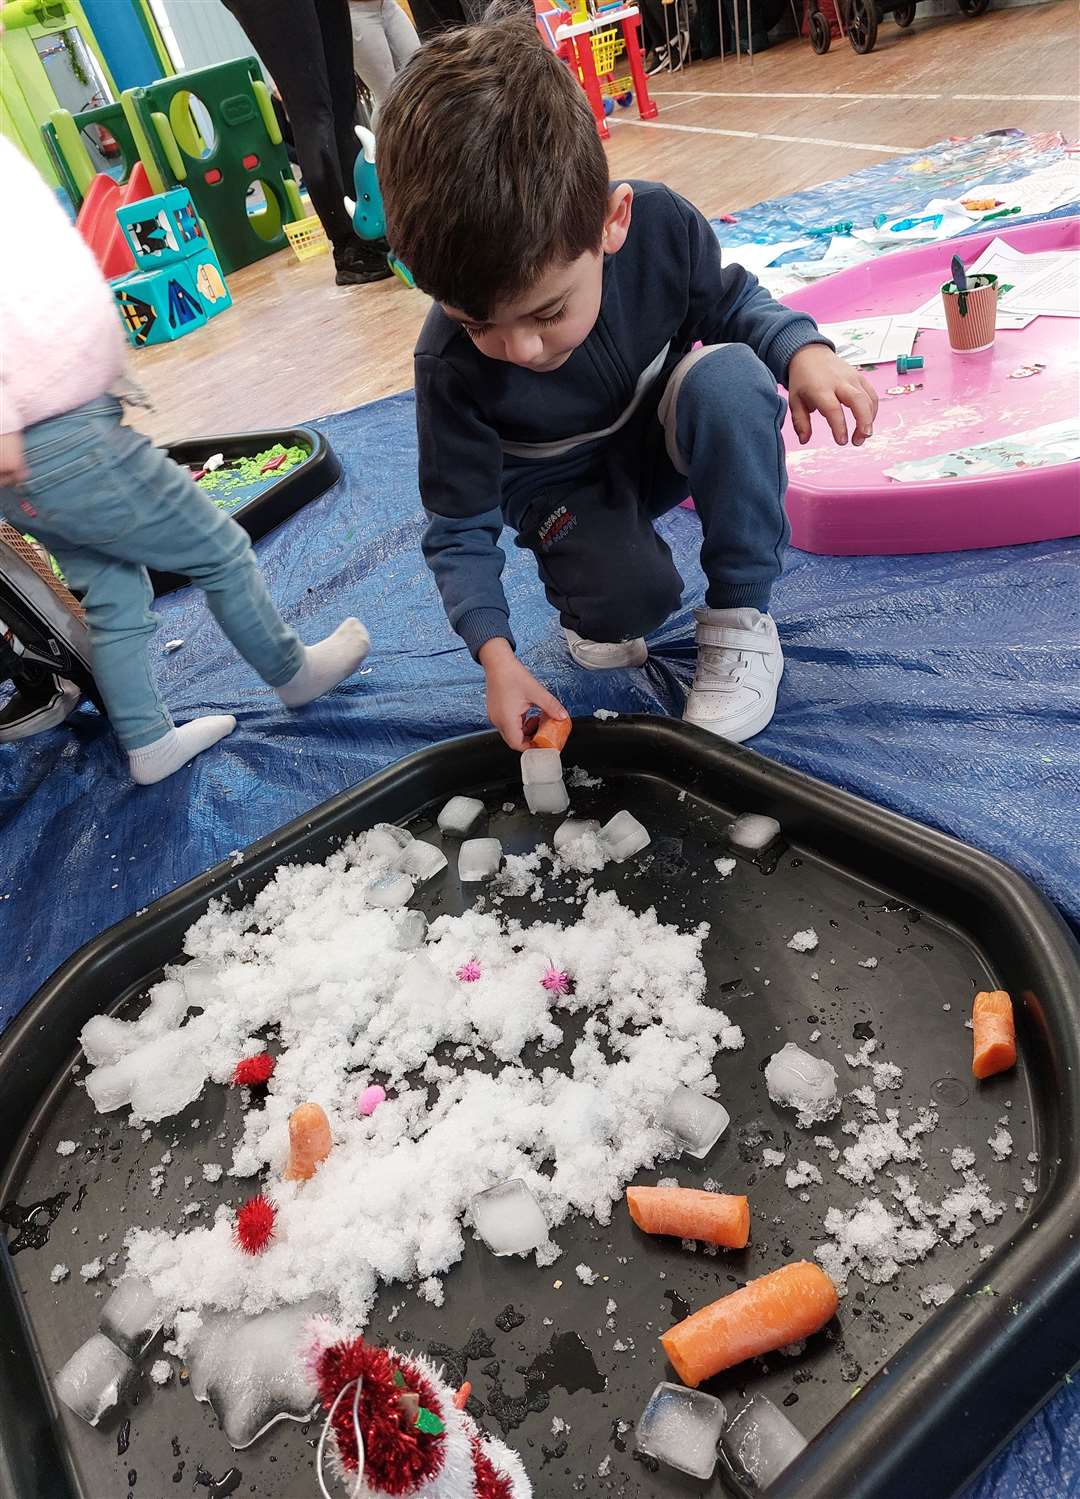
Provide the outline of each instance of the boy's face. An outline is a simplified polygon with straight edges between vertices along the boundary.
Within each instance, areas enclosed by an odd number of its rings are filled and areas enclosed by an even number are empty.
[[[527,292],[495,307],[490,320],[478,324],[461,310],[442,303],[445,314],[462,327],[482,355],[545,374],[558,369],[590,334],[600,310],[604,254],[615,254],[625,241],[630,222],[633,192],[628,184],[621,184],[611,192],[600,250],[584,254],[568,264],[554,265],[543,273]]]

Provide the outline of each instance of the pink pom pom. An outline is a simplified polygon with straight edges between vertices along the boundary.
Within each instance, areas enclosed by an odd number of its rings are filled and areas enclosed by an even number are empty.
[[[481,968],[479,963],[475,959],[471,959],[460,967],[457,971],[457,978],[463,982],[469,983],[476,982],[481,976]]]
[[[367,1088],[359,1095],[356,1105],[356,1112],[359,1117],[368,1117],[386,1100],[386,1091],[381,1085],[373,1084]]]
[[[568,973],[557,969],[552,965],[547,970],[541,980],[542,986],[551,993],[559,995],[568,995],[572,989],[572,982]]]

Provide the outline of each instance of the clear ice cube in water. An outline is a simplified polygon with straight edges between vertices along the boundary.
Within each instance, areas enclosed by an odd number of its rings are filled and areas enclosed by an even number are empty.
[[[395,920],[395,945],[397,949],[408,951],[414,950],[422,946],[426,938],[428,923],[426,916],[420,911],[409,909],[400,911]]]
[[[728,830],[728,838],[731,845],[748,852],[759,852],[767,848],[779,837],[781,830],[779,822],[772,818],[761,814],[745,813],[738,816]]]
[[[797,1110],[797,1123],[802,1127],[825,1121],[838,1112],[840,1103],[837,1087],[837,1073],[832,1064],[803,1050],[794,1043],[788,1042],[768,1060],[764,1075],[769,1096],[776,1104]]]
[[[366,897],[370,905],[389,910],[394,910],[406,904],[413,894],[414,888],[413,881],[402,872],[390,871],[370,883],[367,888]]]
[[[402,862],[403,871],[416,881],[422,883],[432,878],[447,866],[448,860],[444,853],[433,845],[421,840],[414,839],[405,851]]]
[[[311,1342],[311,1319],[328,1310],[319,1296],[300,1303],[249,1317],[236,1313],[206,1314],[190,1348],[188,1358],[191,1390],[196,1399],[210,1404],[228,1441],[237,1451],[249,1446],[268,1428],[281,1419],[305,1421],[317,1403],[317,1392],[304,1355]]]
[[[403,857],[413,840],[409,833],[393,824],[381,823],[369,830],[365,836],[364,843],[365,851],[377,857],[386,859],[394,869],[403,869]]]
[[[554,782],[531,782],[524,785],[524,792],[529,812],[534,815],[557,815],[566,811],[571,803],[562,778]],[[533,751],[528,753],[557,753],[553,751]]]
[[[528,1253],[547,1242],[549,1235],[547,1223],[539,1203],[523,1180],[515,1178],[495,1185],[472,1198],[470,1208],[473,1224],[478,1234],[494,1255],[499,1256]]]
[[[639,1451],[695,1478],[708,1479],[713,1475],[717,1459],[717,1449],[723,1433],[726,1419],[725,1407],[719,1399],[701,1391],[666,1382],[656,1387],[637,1425],[635,1441]]]
[[[461,837],[467,836],[475,827],[484,813],[484,805],[480,800],[459,795],[454,797],[444,806],[437,819],[438,825],[442,832]]]
[[[461,882],[476,882],[491,878],[497,872],[503,856],[502,844],[496,838],[469,839],[461,844],[457,868]]]
[[[650,842],[650,835],[641,823],[628,811],[624,809],[616,813],[604,826],[601,832],[601,840],[610,857],[617,862],[623,862],[643,850]]]
[[[759,1394],[753,1396],[735,1415],[724,1433],[723,1446],[736,1468],[758,1489],[766,1489],[789,1465],[807,1445],[806,1440],[779,1408],[765,1396]]]
[[[140,1358],[161,1328],[163,1320],[158,1303],[148,1283],[135,1277],[129,1276],[122,1279],[102,1307],[99,1324],[101,1331],[118,1347],[132,1359]]]
[[[600,835],[600,824],[598,820],[570,818],[560,825],[553,836],[553,845],[556,851],[560,853],[583,837]]]
[[[525,750],[521,756],[522,783],[526,786],[562,782],[563,778],[561,755],[558,750],[549,748]]]
[[[90,1425],[96,1426],[102,1415],[133,1393],[138,1379],[136,1367],[126,1354],[99,1331],[81,1345],[71,1356],[54,1377],[53,1384],[56,1395],[68,1408]]]
[[[730,1124],[730,1115],[722,1105],[698,1092],[680,1084],[674,1089],[665,1102],[660,1118],[660,1124],[674,1136],[686,1154],[702,1160],[710,1151]]]

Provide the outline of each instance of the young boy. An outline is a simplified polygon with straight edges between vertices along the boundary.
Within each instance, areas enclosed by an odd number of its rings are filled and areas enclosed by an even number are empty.
[[[839,358],[808,316],[780,306],[736,263],[724,268],[713,230],[696,208],[659,183],[609,182],[607,161],[583,92],[562,62],[542,45],[529,16],[450,31],[423,47],[395,82],[380,116],[379,169],[391,244],[434,301],[414,354],[421,490],[429,521],[423,545],[451,623],[485,670],[489,718],[512,749],[524,749],[523,719],[532,706],[562,718],[566,711],[517,659],[500,575],[505,561],[498,542],[505,524],[536,557],[549,602],[558,610],[573,660],[588,670],[643,665],[645,640],[680,604],[683,582],[652,522],[692,494],[703,534],[701,562],[707,581],[706,606],[696,611],[698,664],[684,719],[736,742],[760,733],[773,714],[784,659],[768,605],[789,532],[784,510],[783,383],[800,440],[809,440],[811,411],[824,415],[838,444],[848,441],[843,406],[854,414],[857,446],[871,435],[877,399],[866,379]]]

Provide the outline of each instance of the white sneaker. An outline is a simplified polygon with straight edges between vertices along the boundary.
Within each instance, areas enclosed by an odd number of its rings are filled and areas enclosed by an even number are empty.
[[[737,744],[761,732],[773,717],[779,683],[783,672],[783,655],[774,620],[753,608],[695,609],[698,663],[683,719]]]
[[[588,670],[597,671],[644,665],[648,657],[648,650],[643,638],[611,643],[590,641],[565,626],[564,631],[571,656],[577,664]]]

